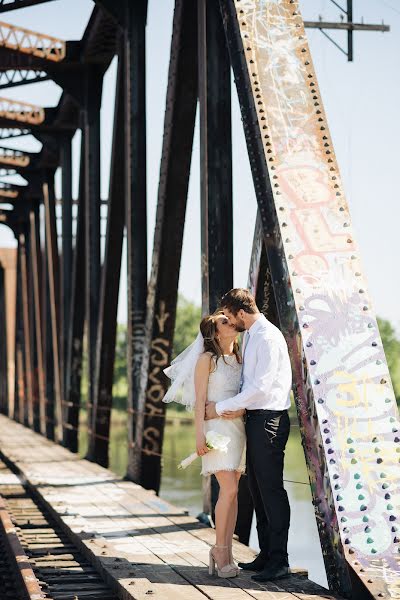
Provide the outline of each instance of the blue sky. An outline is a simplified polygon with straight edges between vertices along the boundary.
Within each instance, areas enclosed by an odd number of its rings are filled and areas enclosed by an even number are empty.
[[[354,20],[390,24],[391,33],[356,33],[354,41],[355,61],[351,63],[318,31],[308,30],[308,36],[332,135],[371,292],[377,314],[392,321],[400,333],[400,317],[398,306],[400,283],[396,261],[400,214],[398,195],[400,120],[398,109],[400,105],[400,77],[398,73],[398,57],[400,53],[400,2],[396,0],[354,0]],[[148,32],[147,37],[148,199],[149,264],[150,264],[159,170],[173,6],[173,0],[149,0]],[[234,285],[246,286],[256,210],[255,198],[236,94],[233,87],[234,231],[235,238]],[[67,39],[80,39],[94,5],[91,0],[58,0],[54,2],[0,15],[4,21]],[[201,292],[200,259],[199,166],[199,143],[197,126],[193,154],[179,291],[200,304]],[[114,60],[105,78],[102,108],[102,197],[108,197],[108,176],[116,64]],[[61,88],[50,82],[1,91],[0,95],[48,106],[56,105],[61,93]],[[320,14],[326,20],[339,19],[339,10],[328,0],[300,0],[304,18],[315,21]],[[126,321],[126,285],[124,274],[121,283],[119,321]],[[74,141],[75,156],[74,189],[76,195],[79,152],[79,133]],[[39,150],[41,145],[27,139],[9,146]],[[10,243],[10,233],[0,226],[0,245]],[[338,33],[336,39],[345,42],[344,34]]]

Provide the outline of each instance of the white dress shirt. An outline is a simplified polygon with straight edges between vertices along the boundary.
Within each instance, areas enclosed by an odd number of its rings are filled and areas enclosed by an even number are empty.
[[[240,392],[235,396],[219,402],[215,405],[217,413],[221,415],[224,411],[232,411],[245,408],[251,410],[259,409],[280,410],[288,409],[290,405],[290,393],[292,381],[292,371],[286,341],[280,330],[266,319],[261,313],[258,318],[249,329],[247,339],[243,349],[242,387]]]

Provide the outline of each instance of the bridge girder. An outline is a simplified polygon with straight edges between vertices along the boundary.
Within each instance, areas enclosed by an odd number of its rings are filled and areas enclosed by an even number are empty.
[[[66,42],[58,38],[13,25],[0,20],[0,47],[2,47],[25,54],[34,56],[52,62],[61,62],[66,56]]]

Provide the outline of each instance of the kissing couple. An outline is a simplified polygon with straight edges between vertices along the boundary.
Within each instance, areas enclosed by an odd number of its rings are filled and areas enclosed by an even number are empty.
[[[284,453],[290,429],[288,413],[292,377],[287,345],[281,332],[259,312],[254,298],[246,289],[239,288],[231,290],[223,296],[219,310],[203,318],[200,324],[200,331],[194,343],[181,353],[164,372],[173,382],[164,398],[165,402],[176,401],[195,411],[196,441],[197,454],[202,457],[202,475],[215,474],[219,485],[219,495],[215,510],[216,543],[210,550],[209,572],[224,578],[237,577],[240,568],[259,572],[251,578],[259,582],[282,579],[290,573],[287,550],[290,510],[287,494],[283,484]],[[260,552],[252,562],[235,564],[232,553],[232,543],[238,512],[237,496],[239,479],[245,470],[255,509]],[[230,439],[226,453],[208,448],[206,435],[211,431]],[[245,331],[241,353],[238,344],[238,335]]]

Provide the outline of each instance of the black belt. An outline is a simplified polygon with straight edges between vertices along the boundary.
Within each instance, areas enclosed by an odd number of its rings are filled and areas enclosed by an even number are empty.
[[[286,410],[288,409],[281,410],[261,409],[256,409],[252,410],[250,409],[246,409],[246,415],[250,416],[251,415],[268,415],[272,413],[277,414],[282,414],[288,411]]]

